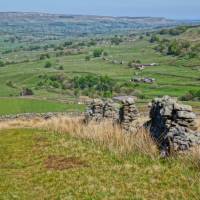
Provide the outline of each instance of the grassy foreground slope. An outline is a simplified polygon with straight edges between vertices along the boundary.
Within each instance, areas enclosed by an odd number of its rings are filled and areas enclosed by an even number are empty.
[[[156,199],[186,199],[198,199],[200,192],[199,184],[200,186],[199,171],[193,169],[189,162],[186,166],[181,161],[173,159],[169,162],[160,160],[152,160],[147,157],[136,154],[123,157],[118,154],[114,154],[107,150],[88,141],[73,138],[65,134],[59,134],[36,130],[19,129],[17,130],[0,131],[0,195],[1,199],[74,199]]]

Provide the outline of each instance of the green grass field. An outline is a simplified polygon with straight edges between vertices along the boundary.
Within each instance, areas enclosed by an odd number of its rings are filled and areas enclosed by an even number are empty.
[[[53,49],[33,51],[19,51],[1,55],[3,60],[18,61],[25,57],[30,60],[30,62],[6,65],[4,67],[0,67],[0,97],[18,97],[23,87],[27,87],[32,89],[34,93],[34,97],[41,99],[44,97],[56,101],[62,99],[66,100],[75,98],[73,89],[49,88],[38,88],[37,86],[41,79],[40,77],[44,75],[56,75],[60,74],[64,75],[66,81],[70,81],[74,76],[91,74],[96,75],[106,75],[115,80],[116,83],[128,83],[133,76],[155,78],[156,82],[153,84],[133,84],[131,90],[132,92],[139,91],[145,99],[151,99],[158,96],[168,95],[178,97],[183,96],[191,90],[198,90],[200,85],[200,69],[199,71],[200,62],[198,58],[190,59],[162,55],[158,53],[153,49],[155,45],[148,42],[148,38],[146,37],[141,40],[126,41],[119,45],[104,45],[89,47],[84,47],[85,53],[78,55],[59,56],[59,57],[52,56],[50,59],[33,61],[36,57],[37,59],[41,53],[54,53]],[[93,49],[102,47],[108,54],[108,56],[111,60],[124,61],[124,65],[117,64],[98,58],[94,58],[89,61],[85,61],[85,56],[92,53]],[[145,68],[142,72],[128,67],[128,62],[134,59],[139,60],[143,63],[159,63],[159,66]],[[194,37],[199,34],[198,29],[194,28],[179,36],[171,38],[188,38],[190,39],[194,33]],[[44,68],[44,64],[49,60],[52,64],[52,68]],[[58,66],[63,66],[63,70],[58,70]],[[9,108],[9,102],[7,106],[8,112],[12,112]],[[7,83],[12,80],[12,87]],[[170,38],[170,36],[165,37]]]
[[[78,111],[84,111],[84,107],[85,108],[83,105],[73,104],[62,103],[58,102],[54,102],[43,100],[24,99],[14,98],[0,98],[0,115],[12,114],[27,113],[36,113],[55,112],[59,112]]]
[[[21,88],[25,86],[34,89],[39,81],[38,75],[49,74],[55,74],[64,73],[69,78],[70,78],[76,75],[86,74],[107,75],[118,81],[128,82],[133,75],[137,72],[139,76],[156,78],[156,85],[142,84],[138,87],[146,96],[157,96],[165,94],[176,96],[183,95],[191,89],[198,89],[200,84],[199,78],[200,76],[200,71],[196,70],[191,67],[186,67],[176,64],[171,64],[176,58],[159,55],[154,51],[149,43],[144,41],[138,41],[131,44],[109,47],[103,47],[114,59],[123,60],[127,63],[131,60],[138,59],[142,61],[142,63],[154,63],[152,62],[160,63],[160,66],[147,68],[143,71],[139,72],[133,69],[128,68],[127,64],[120,65],[109,63],[100,59],[95,59],[88,62],[84,60],[85,54],[81,55],[65,56],[57,58],[52,58],[50,59],[54,67],[47,69],[44,68],[45,61],[41,61],[11,65],[0,68],[0,96],[19,95]],[[52,96],[56,97],[58,93],[62,94],[64,91],[58,91],[53,93],[50,91],[34,90],[35,96],[41,96],[46,95],[46,92]],[[7,86],[6,83],[9,79],[15,84],[14,88]],[[55,67],[63,64],[64,72],[57,71]]]
[[[190,161],[186,164],[176,159],[164,160],[152,160],[145,156],[134,154],[122,156],[117,153],[114,154],[100,146],[87,141],[73,138],[66,134],[49,133],[44,131],[23,129],[17,130],[8,130],[0,131],[0,199],[4,200],[11,199],[35,199],[75,199],[86,200],[91,199],[95,200],[106,199],[141,199],[150,200],[171,199],[194,200],[198,199],[200,192],[200,186],[199,171],[193,167]]]

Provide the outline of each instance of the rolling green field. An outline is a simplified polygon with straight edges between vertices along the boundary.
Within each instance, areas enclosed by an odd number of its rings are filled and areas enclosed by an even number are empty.
[[[148,200],[152,199],[156,200],[165,199],[169,199],[196,200],[200,194],[200,187],[199,170],[195,169],[190,162],[186,164],[177,159],[172,158],[168,160],[153,160],[148,157],[136,154],[131,154],[126,156],[122,156],[117,153],[113,153],[104,148],[86,140],[81,140],[77,138],[73,138],[66,134],[49,133],[44,131],[24,129],[6,130],[0,132],[0,196],[2,200],[11,199],[70,199],[77,199],[85,200],[91,199],[95,200],[106,199],[144,199]]]
[[[0,115],[14,114],[25,113],[37,113],[56,112],[84,111],[84,107],[83,105],[71,104],[61,103],[57,102],[53,102],[42,100],[25,99],[13,98],[4,98],[0,99]]]
[[[30,88],[34,93],[34,97],[41,99],[44,97],[55,102],[59,100],[70,100],[74,101],[78,98],[71,83],[72,77],[79,76],[91,75],[98,76],[107,76],[113,80],[118,84],[129,84],[128,92],[113,92],[113,96],[120,95],[133,95],[138,94],[139,98],[146,99],[146,101],[159,96],[168,95],[176,97],[180,97],[186,94],[191,90],[199,90],[200,86],[200,61],[198,57],[189,59],[185,57],[170,56],[159,53],[153,48],[157,45],[149,42],[150,37],[146,36],[141,39],[137,36],[129,37],[124,35],[124,41],[118,45],[105,44],[99,43],[90,47],[87,46],[79,47],[83,52],[75,55],[64,55],[54,56],[59,51],[51,48],[30,51],[20,50],[6,54],[0,53],[3,61],[13,61],[0,68],[0,97],[12,97],[12,99],[19,96],[23,88]],[[43,81],[45,81],[44,77],[49,77],[56,76],[64,77],[64,83],[69,86],[64,89],[60,85],[37,86]],[[195,42],[198,40],[199,28],[191,28],[183,34],[176,36],[160,36],[172,39],[186,39],[191,40],[194,34]],[[158,62],[159,66],[148,67],[141,71],[129,67],[128,63],[133,60],[140,60],[140,62],[146,64]],[[93,58],[89,61],[84,60],[86,56],[91,55],[96,48],[102,48],[107,54],[107,61],[100,58]],[[130,87],[130,79],[134,77],[142,77],[155,78],[155,83],[151,84],[143,83],[135,84],[134,82]],[[61,105],[55,104],[50,110],[65,111],[66,107]],[[42,53],[48,53],[52,56],[41,61],[39,58]],[[44,68],[46,61],[51,62],[52,66],[49,68]],[[8,113],[12,112],[9,107],[9,102],[4,104],[5,111],[7,106]],[[113,64],[113,61],[123,61],[123,64]],[[66,47],[63,51],[68,51],[72,47]],[[29,59],[23,63],[22,58]],[[62,65],[62,71],[58,68]],[[200,105],[198,101],[195,105]]]
[[[200,76],[200,71],[196,70],[192,67],[186,67],[176,64],[170,64],[173,62],[177,62],[176,58],[163,56],[156,53],[146,41],[138,41],[131,44],[103,48],[116,60],[123,60],[127,63],[132,59],[138,59],[142,61],[142,63],[151,63],[155,62],[160,64],[160,66],[151,67],[147,68],[143,71],[136,71],[136,70],[128,67],[127,64],[122,65],[109,63],[98,58],[90,61],[84,61],[85,55],[81,55],[65,56],[57,58],[52,58],[49,60],[53,63],[53,67],[49,69],[44,68],[45,61],[41,61],[26,63],[15,64],[0,68],[0,96],[19,95],[20,89],[25,86],[32,88],[36,87],[37,83],[39,80],[39,75],[48,74],[55,74],[64,73],[66,77],[70,78],[76,75],[92,74],[99,75],[107,75],[118,81],[128,82],[135,74],[137,72],[138,76],[151,77],[156,79],[156,83],[152,85],[146,84],[141,84],[134,88],[139,89],[146,95],[151,96],[159,96],[165,94],[176,96],[184,95],[189,89],[198,89],[200,82],[199,78]],[[56,97],[58,92],[61,94],[63,91],[52,92],[50,91],[35,90],[35,96],[42,96],[47,93]],[[12,88],[5,84],[9,79],[16,86]],[[64,71],[61,72],[55,68],[60,65],[64,66]]]

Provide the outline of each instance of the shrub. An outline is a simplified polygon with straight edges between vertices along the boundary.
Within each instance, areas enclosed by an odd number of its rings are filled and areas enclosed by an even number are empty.
[[[1,59],[0,61],[0,67],[3,67],[5,65],[3,61]]]
[[[74,43],[71,41],[65,41],[67,42],[64,42],[63,46],[67,47],[65,46],[70,46]]]
[[[89,43],[88,41],[88,46],[93,46],[97,45],[97,42],[93,40],[92,39]]]
[[[32,90],[33,89],[27,88],[23,88],[21,92],[20,91],[20,96],[29,96],[34,94]]]
[[[159,32],[160,35],[163,35],[168,34],[174,36],[180,35],[180,34],[184,33],[187,29],[189,27],[185,26],[179,26],[179,27],[171,29],[163,29],[160,31]]]
[[[160,41],[160,38],[156,35],[152,35],[151,39],[150,40],[151,43],[158,42]]]
[[[58,68],[58,70],[64,70],[64,68],[61,64]]]
[[[196,100],[200,101],[200,90],[192,90],[190,91],[186,94],[184,96],[180,97],[180,100],[185,101]]]
[[[171,55],[176,55],[176,56],[180,55],[181,51],[181,48],[179,44],[176,40],[175,40],[171,42],[168,48],[168,54]]]
[[[88,54],[85,58],[86,61],[90,61],[90,59],[91,59],[89,55]]]
[[[111,44],[118,45],[122,42],[124,41],[119,37],[115,36],[116,37],[111,38]]]
[[[6,85],[12,88],[16,88],[15,87],[12,81],[8,81],[7,83],[6,81]]]
[[[103,53],[103,49],[96,49],[93,51],[93,55],[96,59],[96,57],[101,57],[102,53]]]
[[[46,54],[41,54],[39,59],[42,60],[47,59],[45,58],[50,58],[50,56],[47,52]]]
[[[44,66],[46,68],[50,68],[52,65],[53,64],[49,61],[47,61]]]
[[[112,79],[107,76],[98,76],[88,75],[86,76],[78,76],[74,77],[72,81],[72,86],[73,84],[74,89],[79,89],[86,94],[90,96],[91,96],[92,93],[96,92],[98,93],[102,96],[111,96],[114,89],[115,83]]]

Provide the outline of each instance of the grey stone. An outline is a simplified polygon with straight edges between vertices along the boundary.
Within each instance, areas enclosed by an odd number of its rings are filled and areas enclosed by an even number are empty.
[[[192,107],[190,105],[186,105],[175,103],[174,105],[174,109],[178,111],[187,111],[192,112]]]
[[[178,111],[177,113],[177,117],[183,119],[196,119],[196,115],[194,113],[186,111]]]
[[[152,101],[152,105],[150,111],[150,116],[151,120],[146,124],[150,124],[149,128],[151,133],[153,137],[157,140],[161,150],[170,152],[171,147],[176,151],[182,151],[189,150],[189,148],[195,145],[200,144],[200,133],[195,132],[196,126],[195,120],[196,116],[192,111],[191,106],[184,105],[180,104],[174,99],[173,99],[168,96],[161,98],[156,98]]]

